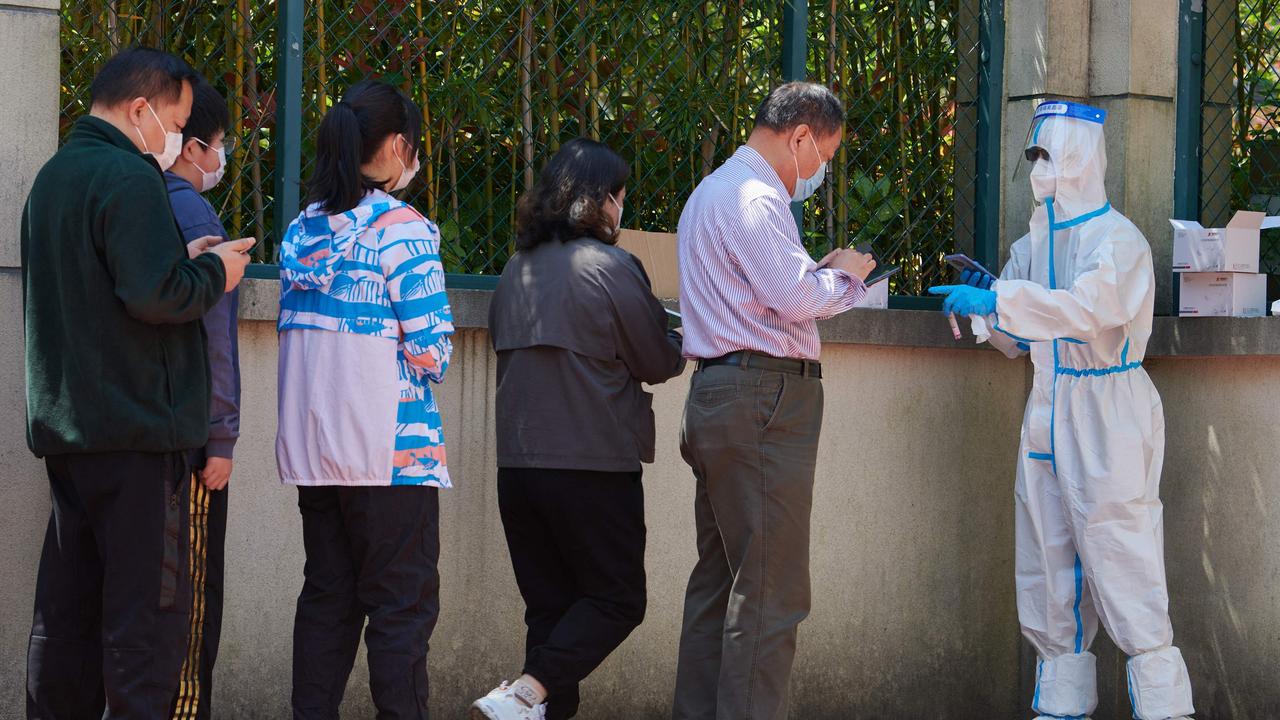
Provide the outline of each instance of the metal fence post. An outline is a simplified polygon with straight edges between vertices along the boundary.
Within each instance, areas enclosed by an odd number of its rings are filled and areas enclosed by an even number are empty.
[[[807,35],[808,15],[807,0],[786,0],[783,7],[782,30],[782,75],[784,82],[807,79]],[[800,236],[804,238],[803,211],[803,203],[792,203],[791,208]]]
[[[281,0],[278,22],[279,63],[277,92],[276,121],[273,140],[276,153],[275,195],[274,206],[276,232],[281,236],[300,208],[300,166],[302,123],[302,53],[304,0]]]
[[[1180,0],[1178,55],[1178,73],[1176,93],[1174,192],[1174,214],[1177,219],[1200,220],[1202,115],[1204,68],[1203,56],[1204,36],[1203,0]],[[1180,287],[1177,273],[1173,273],[1171,292],[1173,304],[1169,314],[1177,315]]]
[[[975,232],[974,245],[975,259],[994,272],[999,272],[999,249],[1001,170],[1001,129],[1003,102],[1004,58],[1004,0],[984,0],[982,12],[979,84],[977,161],[977,185],[975,189]]]

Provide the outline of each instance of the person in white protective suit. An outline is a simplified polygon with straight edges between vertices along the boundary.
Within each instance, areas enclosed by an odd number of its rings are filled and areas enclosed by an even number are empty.
[[[1164,450],[1164,420],[1161,399],[1142,365],[1152,326],[1155,285],[1150,247],[1138,228],[1108,204],[1105,189],[1104,111],[1075,103],[1045,102],[1036,110],[1026,154],[1034,163],[1030,177],[1036,205],[1028,233],[1016,242],[999,279],[969,271],[963,277],[964,284],[930,289],[946,297],[944,311],[975,317],[975,332],[1012,358],[1029,352],[1036,371],[1022,430],[1016,481],[1016,592],[1021,630],[1039,654],[1032,708],[1043,718],[1085,718],[1097,705],[1095,658],[1089,651],[1100,621],[1118,647],[1128,654],[1128,686],[1134,716],[1143,720],[1186,718],[1193,712],[1190,683],[1181,652],[1173,645],[1163,551],[1162,506],[1158,494]]]

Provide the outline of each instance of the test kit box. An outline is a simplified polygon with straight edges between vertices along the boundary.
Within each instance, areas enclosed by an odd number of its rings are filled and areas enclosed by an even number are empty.
[[[1267,313],[1266,306],[1266,274],[1242,273],[1183,272],[1179,276],[1179,315],[1205,317],[1264,317]]]
[[[1259,272],[1260,248],[1260,230],[1280,227],[1280,217],[1267,217],[1265,213],[1241,210],[1237,212],[1225,228],[1206,228],[1196,221],[1171,219],[1174,228],[1173,267],[1174,272],[1228,272],[1255,273]]]
[[[674,299],[679,297],[679,276],[677,242],[677,234],[652,232],[624,229],[619,232],[617,246],[635,255],[641,262],[650,280],[653,292],[656,297],[664,299]]]

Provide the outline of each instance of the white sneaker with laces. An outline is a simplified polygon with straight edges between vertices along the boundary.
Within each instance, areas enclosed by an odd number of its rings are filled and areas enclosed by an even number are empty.
[[[473,702],[470,708],[470,717],[474,720],[545,720],[545,703],[530,706],[517,697],[510,684],[504,681],[484,697]]]

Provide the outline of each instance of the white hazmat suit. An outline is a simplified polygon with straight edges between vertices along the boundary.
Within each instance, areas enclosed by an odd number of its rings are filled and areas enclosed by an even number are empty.
[[[1164,449],[1164,421],[1161,399],[1142,365],[1152,326],[1155,285],[1150,247],[1138,228],[1108,204],[1105,191],[1104,111],[1073,103],[1046,102],[1036,110],[1028,155],[1038,154],[1031,176],[1038,205],[1030,221],[1030,231],[1012,246],[1010,259],[992,289],[997,293],[997,312],[985,320],[994,329],[989,341],[1012,358],[1029,349],[1035,376],[1022,428],[1016,483],[1016,591],[1021,630],[1039,653],[1033,709],[1044,717],[1086,717],[1097,705],[1095,657],[1088,651],[1100,620],[1118,647],[1128,654],[1129,695],[1135,717],[1145,720],[1179,719],[1193,713],[1189,676],[1170,627],[1163,548],[1162,505],[1158,495]]]

